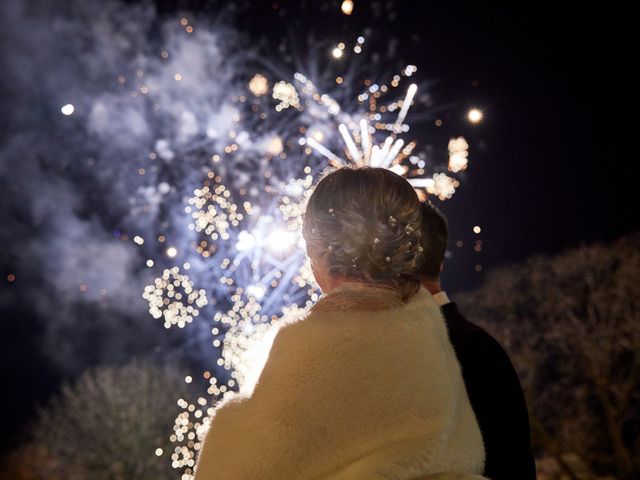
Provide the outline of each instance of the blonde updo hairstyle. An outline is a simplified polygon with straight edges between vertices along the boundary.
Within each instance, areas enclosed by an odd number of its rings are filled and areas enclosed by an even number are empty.
[[[331,276],[355,278],[363,282],[394,287],[405,302],[420,289],[420,280],[414,273],[421,262],[422,250],[420,243],[420,202],[414,190],[406,180],[387,169],[366,167],[356,168],[344,167],[327,173],[320,181],[308,201],[303,226],[303,233],[311,260],[322,257]]]

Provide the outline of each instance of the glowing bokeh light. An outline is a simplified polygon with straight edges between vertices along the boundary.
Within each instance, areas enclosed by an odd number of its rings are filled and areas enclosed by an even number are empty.
[[[298,237],[295,232],[288,231],[281,229],[276,229],[270,233],[267,237],[267,243],[269,248],[277,252],[282,252],[287,250],[293,246],[297,241]]]
[[[259,74],[255,74],[250,81],[248,85],[249,90],[256,96],[260,96],[264,95],[269,92],[269,88],[268,79],[263,75]]]
[[[468,120],[472,123],[476,124],[480,122],[483,118],[484,115],[482,111],[476,108],[474,108],[468,111]]]
[[[165,329],[175,325],[182,328],[200,314],[198,310],[208,304],[206,293],[203,289],[195,290],[193,284],[187,275],[181,274],[178,267],[164,270],[162,276],[155,279],[153,284],[145,287],[142,297],[149,302],[149,313],[156,319],[163,318]]]
[[[298,94],[293,84],[281,80],[274,85],[272,94],[273,98],[281,102],[275,107],[277,111],[291,107],[298,108],[300,107]]]
[[[75,109],[74,105],[72,104],[67,104],[62,107],[61,108],[61,112],[66,116],[72,115],[74,113]]]
[[[466,140],[462,137],[458,137],[450,140],[448,145],[449,157],[448,169],[452,172],[456,173],[465,170],[468,164],[468,150],[469,146]]]
[[[353,0],[344,0],[341,5],[341,11],[346,15],[351,15],[353,11],[354,7],[354,3]]]
[[[253,248],[256,244],[256,240],[254,236],[250,233],[242,229],[238,236],[238,241],[236,244],[236,249],[241,252],[249,250]]]

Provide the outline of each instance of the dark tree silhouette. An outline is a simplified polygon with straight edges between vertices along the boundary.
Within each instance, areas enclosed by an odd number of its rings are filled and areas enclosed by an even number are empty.
[[[22,480],[75,480],[176,479],[178,474],[172,467],[170,458],[173,450],[169,438],[178,409],[176,402],[185,391],[185,384],[177,369],[169,367],[154,367],[135,362],[119,368],[103,367],[85,372],[72,384],[64,386],[61,392],[41,411],[37,420],[31,429],[31,440],[7,458],[5,473],[10,478]]]
[[[490,272],[480,288],[460,298],[460,302],[466,313],[498,338],[510,354],[519,373],[528,399],[535,446],[546,456],[554,459],[565,479],[591,479],[598,475],[612,475],[619,480],[631,480],[640,477],[640,285],[640,234],[635,234],[606,245],[602,244],[577,248],[554,257],[538,256],[521,263]]]

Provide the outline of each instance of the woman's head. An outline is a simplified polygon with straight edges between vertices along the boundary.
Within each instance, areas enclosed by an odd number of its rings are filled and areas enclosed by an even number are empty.
[[[343,278],[370,283],[388,285],[397,288],[404,301],[420,289],[419,279],[412,274],[419,264],[421,256],[420,237],[420,203],[415,191],[406,180],[385,168],[343,168],[330,172],[317,185],[308,202],[304,220],[303,232],[316,277],[321,286],[325,278]]]

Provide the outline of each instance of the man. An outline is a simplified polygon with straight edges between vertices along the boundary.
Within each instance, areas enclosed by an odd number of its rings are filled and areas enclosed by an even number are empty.
[[[446,321],[450,339],[461,367],[470,402],[475,413],[484,441],[486,454],[485,475],[492,480],[536,480],[535,465],[531,449],[530,430],[527,407],[517,374],[507,354],[497,341],[483,329],[465,319],[441,287],[440,276],[443,267],[448,235],[447,221],[436,208],[427,203],[422,203],[422,245],[425,257],[420,273],[422,284],[433,296],[440,307]]]

